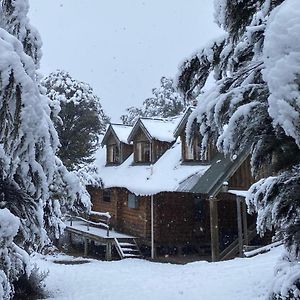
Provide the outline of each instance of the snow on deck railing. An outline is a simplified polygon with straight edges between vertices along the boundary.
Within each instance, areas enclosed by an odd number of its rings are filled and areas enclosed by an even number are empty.
[[[110,216],[109,212],[102,212],[94,211],[90,211],[89,215],[101,216],[106,217],[109,219],[111,218],[111,214]]]
[[[85,218],[78,216],[66,215],[66,217],[70,218],[70,224],[71,228],[73,225],[73,221],[74,219],[79,220],[85,222],[87,226],[87,230],[89,231],[89,225],[91,225],[103,227],[106,229],[107,229],[107,237],[109,237],[109,224],[111,216],[110,215],[107,211],[106,213],[102,212],[90,211],[90,213],[86,215],[86,218]],[[95,216],[99,217],[99,222],[95,222],[87,219],[91,216]],[[101,218],[106,218],[105,220]]]
[[[283,244],[283,241],[278,241],[271,244],[267,245],[263,247],[261,247],[251,251],[244,251],[244,253],[245,257],[249,258],[255,256],[259,254],[262,254],[268,252],[273,248],[277,247]]]

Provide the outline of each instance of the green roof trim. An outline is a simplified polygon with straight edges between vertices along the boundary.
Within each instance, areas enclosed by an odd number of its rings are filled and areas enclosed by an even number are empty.
[[[228,180],[236,171],[241,165],[245,161],[249,154],[249,150],[247,149],[237,156],[236,160],[232,160],[228,157],[224,157],[224,155],[219,152],[213,160],[212,160],[210,168],[201,176],[195,185],[191,188],[190,192],[194,193],[205,194],[209,196],[209,197],[213,197],[217,195],[222,187],[224,182]]]

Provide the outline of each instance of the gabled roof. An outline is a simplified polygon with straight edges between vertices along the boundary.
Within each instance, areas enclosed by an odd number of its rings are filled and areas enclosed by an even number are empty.
[[[169,149],[152,165],[133,165],[133,154],[128,157],[123,163],[117,166],[106,166],[105,155],[105,151],[101,148],[96,155],[99,174],[102,180],[104,188],[117,187],[125,188],[137,195],[153,195],[162,192],[187,192],[206,195],[206,197],[214,197],[219,193],[225,181],[228,181],[249,155],[250,146],[233,160],[219,153],[214,158],[209,165],[197,164],[182,164],[181,157],[181,142],[178,137],[176,143]],[[140,118],[133,127],[117,124],[111,124],[108,129],[103,139],[102,143],[103,145],[110,134],[113,134],[119,141],[128,142],[132,141],[139,127],[150,140],[155,139],[161,141],[172,142],[175,138],[173,134],[174,130],[178,134],[183,130],[189,117],[193,110],[193,106],[186,110],[183,116],[171,119],[145,118]]]
[[[219,153],[216,156],[209,165],[197,164],[182,164],[181,157],[181,143],[179,138],[175,144],[162,155],[159,160],[152,165],[133,165],[133,155],[120,165],[116,166],[106,166],[104,149],[99,149],[96,155],[96,161],[98,168],[98,173],[101,178],[104,188],[119,187],[125,188],[137,195],[153,195],[162,192],[186,192],[205,195],[205,197],[216,196],[220,191],[224,182],[229,180],[236,171],[249,155],[249,150],[243,152],[233,161]]]
[[[194,106],[189,106],[185,111],[182,116],[180,121],[174,131],[174,133],[173,133],[176,138],[180,135],[185,128],[188,120],[188,118],[195,108]]]
[[[169,149],[152,165],[133,165],[133,154],[121,164],[117,166],[106,166],[105,155],[105,150],[101,147],[96,154],[96,162],[98,169],[98,173],[102,180],[104,188],[118,187],[122,187],[137,195],[153,195],[162,192],[173,192],[177,190],[181,182],[197,174],[198,178],[202,176],[210,166],[208,165],[195,164],[193,165],[181,164],[181,144],[179,140]]]
[[[132,126],[120,124],[110,124],[106,131],[101,143],[102,147],[106,144],[108,139],[110,135],[113,135],[115,139],[119,142],[126,143],[124,144],[129,144],[128,139],[128,137],[132,129]]]
[[[172,142],[176,140],[173,133],[177,125],[180,120],[180,116],[175,118],[170,118],[166,119],[162,118],[139,118],[135,124],[128,138],[128,141],[132,141],[137,133],[138,129],[142,130],[149,140],[157,140],[165,142]]]

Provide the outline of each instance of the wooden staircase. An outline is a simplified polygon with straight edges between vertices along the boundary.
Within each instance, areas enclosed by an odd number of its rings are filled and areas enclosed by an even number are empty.
[[[227,247],[220,253],[219,258],[220,261],[231,259],[235,257],[239,254],[239,243],[238,239],[236,239]],[[252,225],[248,230],[248,240],[250,241],[256,237],[257,235],[256,229],[256,225]]]
[[[114,238],[114,244],[117,251],[121,259],[128,258],[142,258],[142,255],[140,250],[134,238]]]

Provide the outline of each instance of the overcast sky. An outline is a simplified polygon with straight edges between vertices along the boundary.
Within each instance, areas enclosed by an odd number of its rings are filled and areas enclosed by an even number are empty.
[[[57,69],[65,69],[76,79],[89,83],[100,97],[103,106],[107,114],[116,122],[128,106],[141,106],[143,101],[150,96],[152,88],[158,87],[161,76],[175,77],[179,63],[186,57],[215,37],[222,33],[213,20],[213,0],[87,0],[30,0],[30,16],[31,22],[40,32],[43,42],[43,56],[41,66],[41,72],[45,75]]]

